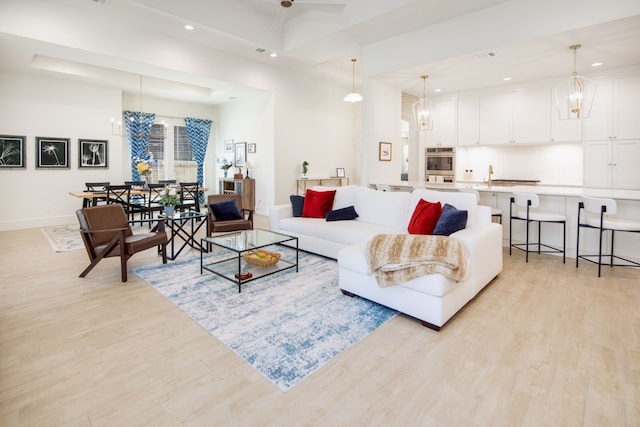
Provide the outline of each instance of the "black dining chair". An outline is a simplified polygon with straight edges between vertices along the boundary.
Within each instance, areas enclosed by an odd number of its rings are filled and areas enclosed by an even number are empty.
[[[131,185],[126,184],[122,185],[106,185],[107,195],[107,204],[120,204],[123,208],[129,219],[133,219],[133,211],[131,205]]]
[[[181,211],[194,210],[200,212],[199,192],[200,194],[199,185],[197,182],[182,182],[180,185],[180,204],[178,208]]]
[[[106,190],[106,186],[110,185],[110,182],[86,182],[85,185],[86,189],[85,191],[93,193],[103,193],[106,195],[102,196],[94,197],[90,199],[86,198],[83,201],[83,207],[95,206],[102,202],[107,203]]]

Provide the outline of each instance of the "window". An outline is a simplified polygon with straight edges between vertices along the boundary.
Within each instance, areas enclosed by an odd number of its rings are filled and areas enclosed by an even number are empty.
[[[151,134],[147,150],[153,155],[154,163],[151,176],[152,182],[158,182],[158,179],[164,179],[165,174],[164,167],[165,136],[165,127],[161,124],[153,124],[151,128]]]
[[[193,152],[186,128],[186,126],[174,126],[174,171],[175,177],[178,182],[193,182],[197,181],[197,164],[193,156]]]

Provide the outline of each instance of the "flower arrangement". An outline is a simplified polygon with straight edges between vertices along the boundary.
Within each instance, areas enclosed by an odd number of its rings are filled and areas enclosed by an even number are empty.
[[[229,160],[222,158],[224,159],[220,160],[218,158],[217,162],[220,166],[224,173],[225,178],[226,177],[229,169],[234,166],[233,165],[232,162],[228,161]]]
[[[302,172],[305,177],[308,171],[309,162],[305,161],[303,161],[302,164]]]
[[[151,167],[153,163],[153,156],[150,152],[142,157],[137,157],[133,159],[136,164],[136,168],[139,174],[144,177],[148,177],[151,173]]]
[[[160,193],[159,203],[165,206],[176,206],[180,205],[180,201],[177,190],[174,186],[166,185]]]

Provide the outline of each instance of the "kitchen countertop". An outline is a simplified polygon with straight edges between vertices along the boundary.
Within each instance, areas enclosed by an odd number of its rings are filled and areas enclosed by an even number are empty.
[[[494,185],[488,186],[485,182],[459,181],[455,184],[447,183],[423,183],[402,181],[404,182],[388,183],[392,188],[396,187],[401,190],[409,191],[414,188],[418,187],[439,190],[444,190],[455,191],[461,189],[472,189],[482,192],[504,193],[525,192],[532,192],[540,195],[574,197],[588,196],[595,197],[602,197],[611,198],[619,200],[629,200],[640,201],[640,189],[636,190],[604,189],[587,188],[580,186],[544,185],[545,184],[531,185]]]

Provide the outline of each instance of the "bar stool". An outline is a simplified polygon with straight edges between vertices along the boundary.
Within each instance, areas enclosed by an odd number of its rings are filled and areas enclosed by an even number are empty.
[[[563,253],[563,264],[566,260],[566,216],[562,214],[533,210],[539,206],[539,198],[537,194],[533,193],[515,193],[510,200],[510,225],[509,248],[509,252],[510,256],[513,248],[526,251],[526,262],[528,262],[529,246],[537,247],[537,253]],[[563,225],[563,250],[541,243],[541,223],[554,223]],[[524,244],[516,244],[512,243],[513,220],[526,221],[526,240]],[[538,241],[535,243],[529,243],[529,222],[538,222]],[[542,247],[547,248],[547,250],[541,250]],[[516,209],[512,208],[515,203]]]
[[[616,231],[627,232],[640,233],[640,222],[638,221],[612,217],[617,213],[617,205],[615,199],[586,197],[582,197],[579,203],[576,252],[576,269],[580,258],[590,262],[598,264],[598,277],[601,277],[602,258],[609,258],[608,265],[612,267],[619,266],[640,267],[640,262],[635,261],[614,255],[614,236]],[[580,228],[589,228],[599,230],[599,246],[597,255],[579,255]],[[609,254],[603,254],[603,237],[606,231],[611,231],[611,245]],[[624,261],[624,263],[615,263],[613,260]],[[580,214],[584,211],[584,215]],[[597,261],[593,260],[597,257]]]
[[[492,218],[497,218],[498,219],[500,224],[502,224],[502,211],[503,210],[489,206],[491,210],[491,214]],[[475,194],[478,202],[480,201],[480,192],[474,189],[464,188],[460,188],[459,191],[461,192],[465,192]]]

